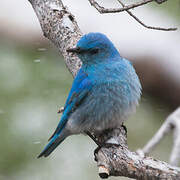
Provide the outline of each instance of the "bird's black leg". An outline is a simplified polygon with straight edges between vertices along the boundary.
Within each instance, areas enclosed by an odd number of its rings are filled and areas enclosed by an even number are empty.
[[[97,153],[98,155],[98,152],[102,147],[107,148],[109,148],[113,146],[119,147],[121,145],[117,144],[109,143],[103,142],[103,143],[98,141],[97,137],[94,135],[93,135],[88,131],[84,132],[99,146],[94,150],[95,161],[97,161],[96,156]],[[107,130],[106,130],[107,132],[109,131]],[[105,130],[104,133],[106,133]]]
[[[97,138],[88,131],[84,132],[99,146],[94,150],[94,158],[95,156],[94,160],[97,161],[96,156],[96,155],[101,147],[102,147],[102,144],[98,142]]]
[[[127,136],[127,129],[125,125],[124,124],[123,122],[121,126],[124,128],[125,131]]]
[[[98,142],[97,138],[88,131],[84,132],[99,146],[101,147],[101,143]]]

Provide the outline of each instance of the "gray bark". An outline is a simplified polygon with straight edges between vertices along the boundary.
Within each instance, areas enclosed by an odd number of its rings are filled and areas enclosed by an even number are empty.
[[[39,20],[44,36],[50,40],[57,48],[62,55],[63,55],[66,65],[68,69],[72,74],[74,77],[81,65],[81,63],[79,59],[75,56],[66,52],[66,48],[67,49],[75,45],[78,40],[82,35],[82,34],[73,15],[68,11],[67,7],[65,7],[61,1],[55,0],[29,0],[29,1],[32,5],[35,12]]]
[[[115,146],[114,146],[107,148],[101,148],[95,156],[96,156],[97,162],[99,169],[99,174],[101,177],[116,176],[123,176],[136,179],[143,180],[162,180],[160,179],[166,180],[164,179],[171,180],[176,180],[180,179],[180,168],[172,166],[166,162],[160,161],[151,157],[148,157],[142,156],[138,153],[134,152],[131,152],[128,148],[126,141],[127,140],[126,135],[126,133],[123,127],[119,128],[121,129],[115,129],[112,133],[111,131],[109,136],[113,136],[117,140],[120,145],[119,147]]]
[[[106,178],[109,176],[124,176],[137,179],[180,179],[180,169],[176,167],[171,166],[164,162],[154,159],[150,157],[143,157],[136,153],[129,150],[127,146],[126,139],[126,133],[123,127],[109,132],[109,136],[112,136],[117,139],[121,146],[114,146],[105,148],[101,148],[95,155],[98,167],[99,167],[99,174],[102,178]],[[78,26],[74,17],[63,4],[60,0],[28,0],[32,5],[41,25],[41,27],[45,37],[46,37],[57,47],[59,51],[64,57],[65,62],[69,71],[70,71],[74,77],[81,65],[80,60],[75,56],[66,52],[69,47],[73,47],[81,36],[82,34]],[[106,138],[107,134],[102,137]]]

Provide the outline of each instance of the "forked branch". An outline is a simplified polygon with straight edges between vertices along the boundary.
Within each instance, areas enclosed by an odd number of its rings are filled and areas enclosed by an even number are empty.
[[[178,29],[176,28],[170,28],[156,27],[147,25],[144,23],[136,16],[129,10],[132,9],[133,9],[137,7],[142,6],[149,3],[156,1],[159,4],[164,2],[168,0],[144,0],[139,2],[133,3],[135,4],[126,5],[119,0],[117,0],[122,6],[122,8],[104,8],[104,7],[99,5],[97,2],[98,1],[92,0],[88,0],[92,6],[96,8],[97,9],[99,13],[103,14],[104,13],[117,13],[125,11],[139,23],[146,28],[150,29],[166,31],[174,31]]]

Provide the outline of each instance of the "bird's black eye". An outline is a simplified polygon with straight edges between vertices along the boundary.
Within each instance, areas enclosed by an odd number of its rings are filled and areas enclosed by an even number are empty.
[[[100,51],[99,50],[98,48],[93,48],[95,49],[91,49],[90,52],[92,54],[96,54]]]

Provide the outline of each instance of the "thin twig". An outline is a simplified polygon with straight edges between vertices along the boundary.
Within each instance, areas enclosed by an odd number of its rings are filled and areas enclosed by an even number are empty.
[[[127,13],[132,17],[139,23],[146,28],[151,29],[157,30],[170,31],[174,31],[178,29],[176,28],[167,28],[157,27],[149,26],[145,24],[136,16],[129,10],[126,10]],[[120,0],[116,0],[123,6],[121,7],[126,7],[125,4],[123,4]]]
[[[153,1],[155,0],[145,0],[129,5],[126,6],[122,8],[105,8],[101,6],[94,0],[89,0],[90,4],[96,8],[100,13],[116,13],[125,11],[131,9],[144,5]]]
[[[141,6],[154,1],[155,0],[143,0],[139,2],[129,5],[126,6],[122,8],[105,8],[101,6],[94,0],[88,0],[92,6],[93,6],[101,13],[116,13],[125,11],[131,9]]]
[[[165,136],[167,134],[172,130],[174,131],[174,143],[170,158],[170,164],[177,166],[179,161],[180,161],[180,109],[179,107],[176,111],[169,115],[161,127],[158,131],[152,138],[143,148],[142,150],[138,150],[138,153],[142,155],[143,156],[149,154],[155,147]]]
[[[130,9],[138,7],[151,2],[154,1],[154,0],[145,0],[129,5],[125,6],[127,5],[123,4],[120,0],[117,1],[124,7],[120,8],[105,8],[101,6],[94,0],[88,0],[92,6],[93,6],[101,13],[116,13],[125,11],[139,23],[143,26],[149,29],[159,30],[166,31],[174,31],[178,29],[176,28],[167,28],[157,27],[149,26],[145,24],[130,11],[128,10]],[[157,3],[161,3],[167,1],[165,0],[155,0]]]

